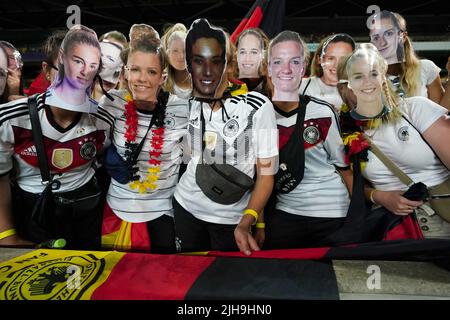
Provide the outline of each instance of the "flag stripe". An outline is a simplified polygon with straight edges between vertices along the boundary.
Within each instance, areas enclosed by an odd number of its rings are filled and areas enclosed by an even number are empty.
[[[331,262],[325,262],[302,260],[251,259],[245,258],[240,259],[224,258],[216,258],[210,266],[200,275],[186,295],[186,299],[262,299],[266,298],[289,299],[316,299],[339,300],[339,295],[336,277]]]

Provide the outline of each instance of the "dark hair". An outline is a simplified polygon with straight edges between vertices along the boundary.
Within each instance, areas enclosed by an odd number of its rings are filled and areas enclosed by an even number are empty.
[[[194,44],[198,39],[203,38],[213,38],[217,40],[219,44],[222,49],[221,59],[226,62],[226,37],[224,32],[221,28],[212,27],[206,19],[201,18],[194,21],[191,26],[188,32],[185,45],[186,58],[187,70],[191,73],[192,48]]]
[[[356,44],[354,40],[350,35],[343,33],[331,35],[323,39],[315,51],[311,66],[311,75],[319,77],[323,77],[323,70],[320,64],[319,60],[325,53],[329,44],[343,42],[348,44],[352,47],[352,51],[355,51]]]
[[[58,30],[54,32],[46,39],[46,40],[42,46],[42,50],[45,56],[45,60],[44,61],[48,63],[53,65],[53,62],[57,59],[61,45],[67,32],[66,30]]]
[[[156,54],[158,56],[161,67],[161,71],[162,73],[167,66],[168,60],[164,48],[159,45],[151,39],[147,37],[140,37],[131,42],[129,47],[122,51],[121,57],[125,64],[126,64],[129,56],[135,52],[139,52],[150,53]]]

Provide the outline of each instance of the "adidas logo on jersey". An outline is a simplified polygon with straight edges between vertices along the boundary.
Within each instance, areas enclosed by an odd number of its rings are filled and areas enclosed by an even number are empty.
[[[34,145],[25,149],[20,152],[20,155],[27,156],[37,156],[36,148]]]

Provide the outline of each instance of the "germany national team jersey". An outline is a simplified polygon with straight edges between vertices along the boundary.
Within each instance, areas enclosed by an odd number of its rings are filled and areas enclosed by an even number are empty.
[[[169,95],[164,122],[164,137],[163,150],[160,157],[161,163],[157,188],[153,190],[148,189],[145,193],[141,193],[136,189],[131,189],[129,184],[121,184],[112,178],[107,197],[108,204],[115,214],[122,219],[129,222],[144,222],[156,219],[164,214],[173,216],[172,198],[178,179],[179,168],[183,153],[181,145],[182,137],[187,133],[188,109],[187,99],[179,99],[176,95]],[[124,110],[126,90],[112,90],[108,93],[113,96],[114,102],[105,97],[100,100],[99,104],[113,114],[115,119],[113,138],[113,143],[120,155],[125,159],[126,148],[124,134],[126,130]],[[138,175],[144,177],[148,174],[152,136],[152,129],[147,135],[137,161]],[[152,118],[151,114],[142,113],[138,111],[138,132],[136,138],[136,143],[140,143],[146,132]]]
[[[311,101],[307,105],[303,129],[303,136],[305,152],[305,163],[304,176],[300,184],[293,190],[286,194],[278,194],[276,208],[289,213],[312,217],[331,218],[346,217],[350,200],[346,187],[335,167],[348,167],[345,163],[343,145],[336,113],[334,111],[332,105],[322,100],[310,97]],[[280,109],[275,107],[281,149],[293,134],[297,118],[297,109],[287,113]]]
[[[79,113],[78,118],[67,128],[60,127],[54,119],[50,107],[45,104],[45,97],[50,93],[48,91],[37,96],[37,106],[50,173],[61,182],[61,188],[56,192],[61,192],[73,190],[82,186],[91,179],[95,172],[96,157],[110,142],[109,137],[113,120],[113,116],[101,108],[97,108],[97,113]],[[43,191],[44,187],[41,183],[41,178],[38,159],[32,133],[27,98],[22,98],[0,106],[0,175],[9,174],[14,165],[17,182],[22,189],[28,192],[39,193]]]

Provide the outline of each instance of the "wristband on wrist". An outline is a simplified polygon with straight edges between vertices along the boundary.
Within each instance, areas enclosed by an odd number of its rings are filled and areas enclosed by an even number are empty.
[[[16,234],[16,230],[13,228],[9,229],[8,229],[0,233],[0,240],[1,240],[8,237]]]
[[[263,222],[257,222],[256,224],[256,228],[259,229],[265,229],[265,223]]]
[[[254,225],[255,225],[257,220],[258,220],[258,214],[255,210],[251,209],[245,209],[244,211],[244,215],[248,214],[253,216],[255,220],[253,224]]]
[[[370,201],[374,204],[378,204],[374,201],[373,196],[373,195],[376,190],[377,189],[372,189],[369,194]]]

